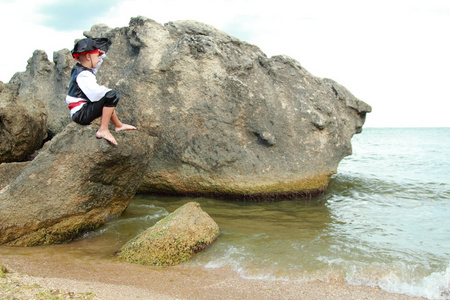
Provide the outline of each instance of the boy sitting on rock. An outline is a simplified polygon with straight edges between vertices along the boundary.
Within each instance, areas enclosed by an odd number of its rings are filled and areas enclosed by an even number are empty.
[[[72,55],[78,62],[72,69],[68,94],[66,99],[70,112],[73,121],[82,125],[88,125],[96,118],[101,117],[101,123],[100,127],[96,133],[96,138],[103,138],[115,145],[118,144],[108,128],[110,120],[114,123],[116,132],[123,130],[136,130],[134,126],[122,123],[117,116],[115,109],[119,100],[119,94],[115,91],[98,84],[96,80],[96,74],[102,62],[105,55],[105,51],[99,49],[107,49],[110,43],[107,38],[87,38],[77,42],[72,51]]]

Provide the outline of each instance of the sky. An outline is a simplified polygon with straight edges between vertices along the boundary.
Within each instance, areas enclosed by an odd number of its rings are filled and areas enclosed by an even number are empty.
[[[183,20],[196,20],[213,26],[246,42],[256,45],[268,56],[284,54],[292,57],[315,76],[332,79],[344,86],[359,99],[371,105],[373,110],[367,117],[365,127],[450,127],[450,0],[440,0],[270,0],[101,0],[82,1],[76,0],[0,0],[1,43],[0,48],[0,81],[8,82],[15,73],[25,71],[27,61],[37,48],[46,51],[50,61],[53,61],[53,52],[65,48],[72,49],[74,40],[83,37],[83,32],[89,30],[93,24],[105,24],[112,28],[128,26],[131,17],[144,16],[163,24],[170,21]]]

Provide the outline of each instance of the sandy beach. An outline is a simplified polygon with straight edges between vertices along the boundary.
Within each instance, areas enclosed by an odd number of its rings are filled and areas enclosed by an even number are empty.
[[[325,282],[318,281],[310,282],[299,282],[289,281],[244,279],[232,270],[224,268],[209,269],[201,267],[181,266],[166,268],[161,268],[137,265],[121,262],[113,259],[95,260],[70,260],[62,258],[38,255],[14,255],[4,249],[0,248],[0,261],[8,270],[5,278],[0,278],[0,298],[5,299],[420,299],[403,295],[389,293],[378,288],[363,286],[350,286],[341,281]]]

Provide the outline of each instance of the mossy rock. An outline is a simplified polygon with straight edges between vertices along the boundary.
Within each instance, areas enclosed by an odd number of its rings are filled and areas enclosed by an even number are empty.
[[[7,276],[4,274],[8,272],[6,267],[4,265],[0,264],[0,278],[4,278]]]
[[[133,263],[146,265],[167,266],[172,266],[187,261],[195,254],[202,251],[209,245],[215,241],[219,234],[219,227],[209,215],[201,209],[199,204],[195,202],[190,202],[179,208],[156,224],[125,244],[117,253],[120,258]]]

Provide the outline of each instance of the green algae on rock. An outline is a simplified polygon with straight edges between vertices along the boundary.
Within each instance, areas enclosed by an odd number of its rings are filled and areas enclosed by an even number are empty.
[[[158,176],[148,178],[154,185],[145,185],[153,191],[152,194],[167,195],[181,195],[189,197],[208,197],[228,200],[261,201],[273,201],[297,199],[307,199],[318,195],[324,192],[328,186],[330,178],[335,172],[327,174],[312,176],[308,178],[296,179],[289,178],[289,176],[282,177],[280,176],[275,179],[261,176],[253,179],[243,177],[238,179],[232,178],[225,178],[219,179],[210,177],[205,185],[205,178],[192,176],[186,180],[179,172],[170,173],[166,172]],[[171,189],[172,186],[177,186],[178,190]]]
[[[176,210],[153,226],[125,244],[117,253],[120,258],[133,263],[146,265],[171,266],[187,261],[195,254],[202,251],[209,245],[215,241],[219,234],[219,227],[215,222],[207,213],[203,211],[198,203],[194,202],[189,202]]]
[[[4,278],[6,277],[5,274],[6,273],[8,272],[5,266],[0,263],[0,278]]]

